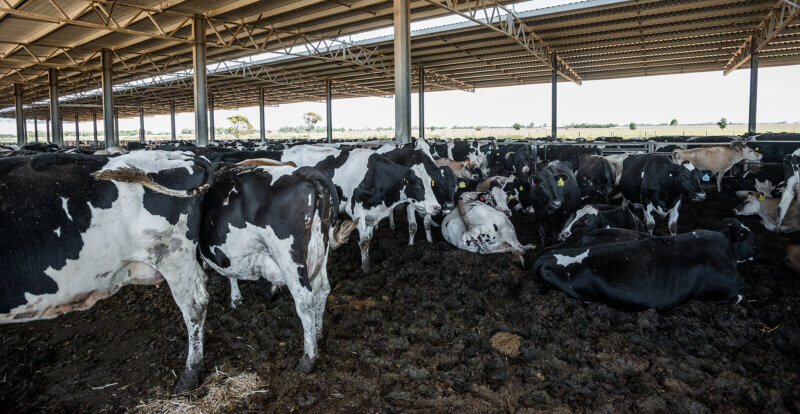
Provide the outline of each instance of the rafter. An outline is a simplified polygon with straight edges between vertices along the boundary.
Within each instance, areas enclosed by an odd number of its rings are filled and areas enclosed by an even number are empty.
[[[753,31],[751,36],[741,45],[724,67],[724,75],[727,75],[749,60],[752,55],[762,49],[783,29],[800,13],[800,4],[796,0],[792,1],[788,0],[779,0],[773,8],[761,22],[756,27]]]

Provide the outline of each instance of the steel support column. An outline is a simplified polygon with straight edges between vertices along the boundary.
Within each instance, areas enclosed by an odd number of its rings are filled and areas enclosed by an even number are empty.
[[[19,83],[14,83],[15,111],[17,135],[17,144],[21,149],[26,144],[27,140],[24,114],[23,110],[22,97],[23,86]]]
[[[331,79],[327,79],[326,84],[326,131],[327,137],[326,142],[330,143],[332,140],[333,131],[332,128],[332,83]]]
[[[112,118],[113,122],[112,128],[114,139],[115,145],[119,145],[119,113],[118,109],[114,109],[113,112]]]
[[[58,101],[59,97],[58,86],[58,71],[52,68],[48,70],[50,102],[50,114],[52,134],[52,143],[61,147],[63,146],[63,132],[59,110],[59,106]]]
[[[49,119],[45,119],[46,131],[46,141],[49,145],[51,142],[50,125],[50,121]]]
[[[425,70],[422,66],[419,69],[419,126],[419,139],[424,139],[425,122],[424,121],[424,99],[425,77],[424,79]]]
[[[410,0],[393,0],[394,34],[394,72],[395,94],[395,140],[404,143],[410,142],[411,128],[411,104],[410,100],[411,88],[410,32]]]
[[[112,57],[110,49],[103,49],[101,53],[102,79],[102,96],[103,114],[104,138],[105,148],[110,148],[119,144],[118,135],[115,131],[115,114],[113,106],[112,65]]]
[[[214,110],[214,96],[209,93],[209,102],[208,100],[209,108],[209,120],[208,118],[209,126],[209,141],[214,143],[215,139],[215,133]]]
[[[194,15],[192,27],[193,31],[193,58],[194,80],[194,98],[195,120],[195,127],[196,145],[205,147],[208,143],[208,116],[206,70],[206,37],[205,18],[201,15]]]
[[[145,137],[144,116],[144,109],[140,107],[139,110],[139,141],[142,143],[146,142],[145,141]]]
[[[176,132],[175,110],[175,104],[174,100],[170,100],[170,112],[171,134],[171,138],[173,141],[177,139]]]
[[[93,128],[93,139],[96,144],[98,141],[97,117],[97,113],[96,110],[92,110]]]
[[[260,141],[263,142],[265,141],[265,136],[266,132],[265,127],[265,102],[264,89],[259,87],[259,119],[260,137]]]
[[[33,120],[34,130],[34,136],[35,142],[39,143],[38,142],[38,121],[36,117],[35,116]]]
[[[74,115],[75,131],[75,135],[76,147],[80,147],[80,142],[79,121],[79,115],[77,111],[76,111]]]
[[[552,98],[551,109],[552,113],[551,128],[551,137],[556,139],[557,135],[557,83],[558,75],[557,71],[553,70],[551,72],[551,80]]]
[[[749,108],[749,113],[748,134],[756,134],[756,129],[757,97],[758,75],[758,59],[759,61],[758,51],[751,54],[750,63],[750,85]]]

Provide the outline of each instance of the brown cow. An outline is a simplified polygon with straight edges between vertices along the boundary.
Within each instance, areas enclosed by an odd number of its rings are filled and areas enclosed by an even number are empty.
[[[750,148],[736,143],[733,148],[729,148],[720,146],[707,147],[683,150],[684,149],[677,149],[673,151],[672,156],[675,163],[680,164],[685,161],[689,161],[696,167],[702,170],[711,171],[716,177],[718,192],[721,192],[721,181],[724,174],[737,163],[743,160],[759,161],[763,156]]]
[[[457,161],[447,158],[440,158],[435,160],[436,165],[440,167],[444,166],[449,167],[457,178],[468,179],[475,179],[479,178],[477,173],[475,173],[476,166],[468,159],[465,161]]]
[[[771,231],[775,231],[781,199],[766,197],[763,192],[744,192],[744,201],[734,209],[735,215],[758,215],[762,220],[764,227]],[[800,230],[800,202],[796,199],[793,200],[783,221],[780,227],[781,232],[792,232]]]
[[[256,158],[252,159],[248,159],[238,162],[237,165],[245,165],[268,166],[285,166],[298,167],[295,163],[290,161],[284,162],[266,158]]]

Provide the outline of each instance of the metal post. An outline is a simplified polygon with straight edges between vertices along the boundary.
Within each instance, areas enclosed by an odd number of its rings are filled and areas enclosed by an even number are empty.
[[[112,141],[118,143],[114,145],[118,145],[120,136],[119,133],[119,110],[114,108],[112,117],[113,121],[112,129],[114,137],[114,141]]]
[[[38,142],[38,121],[36,117],[35,116],[33,120],[34,130],[34,136],[35,142],[39,143]]]
[[[93,108],[92,112],[93,124],[93,139],[95,143],[95,145],[98,141],[97,117],[97,112]]]
[[[102,77],[102,96],[103,114],[104,138],[105,148],[110,148],[119,145],[118,133],[116,133],[115,122],[115,118],[116,114],[113,107],[112,62],[111,51],[108,49],[103,49],[101,53]]]
[[[214,143],[215,139],[215,135],[214,112],[214,96],[209,93],[209,120],[208,118],[209,126],[209,141]]]
[[[23,109],[22,98],[22,92],[23,88],[21,83],[14,83],[15,107],[15,111],[17,132],[17,136],[18,146],[21,148],[26,144],[27,140],[25,128],[25,121]]]
[[[558,75],[556,71],[552,70],[551,74],[552,80],[551,78],[552,99],[551,108],[552,114],[551,137],[555,139],[557,135],[557,79]]]
[[[419,138],[424,139],[425,122],[424,121],[424,91],[425,85],[424,72],[424,68],[420,66],[419,71],[419,127]]]
[[[170,104],[170,111],[171,133],[171,138],[173,141],[176,140],[176,132],[175,111],[175,101],[171,99]]]
[[[753,51],[750,61],[750,86],[749,113],[748,134],[755,134],[756,132],[757,93],[758,77],[758,53]]]
[[[263,142],[265,141],[265,133],[266,135],[265,126],[265,102],[264,89],[259,87],[259,115],[260,137],[260,141]]]
[[[144,110],[141,106],[139,109],[139,139],[141,143],[145,143],[145,137],[144,116]]]
[[[394,32],[394,72],[395,94],[395,140],[404,143],[410,143],[411,127],[411,107],[410,96],[411,92],[410,49],[410,0],[393,0]]]
[[[63,132],[59,110],[58,97],[59,99],[58,84],[58,73],[57,69],[51,68],[48,70],[50,101],[50,116],[52,127],[52,143],[61,147],[63,146]]]
[[[77,111],[77,109],[74,115],[75,127],[75,131],[76,147],[80,147],[80,143],[79,122],[79,115]]]
[[[195,132],[197,146],[206,146],[208,143],[208,119],[206,71],[206,52],[205,47],[206,41],[205,18],[201,15],[195,14],[193,20],[193,36],[194,40],[193,57],[194,81]]]
[[[45,123],[46,127],[46,141],[49,145],[51,143],[50,126],[50,120],[48,119],[47,118]]]
[[[330,143],[332,140],[333,131],[332,128],[332,83],[331,79],[327,79],[326,84],[326,129],[327,137],[326,142]]]

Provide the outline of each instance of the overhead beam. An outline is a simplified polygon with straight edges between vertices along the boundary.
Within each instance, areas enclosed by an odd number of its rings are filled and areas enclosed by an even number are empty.
[[[566,79],[580,85],[581,77],[543,40],[514,13],[500,4],[495,0],[473,0],[469,1],[449,0],[424,0],[429,3],[449,11],[478,24],[505,35],[517,43],[537,59]],[[462,7],[466,4],[467,8],[463,11],[456,7]]]
[[[741,45],[724,67],[724,75],[727,75],[738,68],[743,64],[748,61],[753,54],[758,52],[763,48],[800,13],[800,2],[797,0],[779,0],[773,8],[761,22],[756,27],[753,31],[751,36]]]

